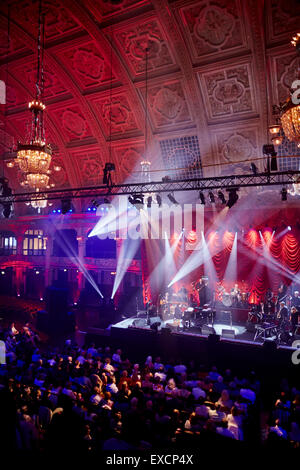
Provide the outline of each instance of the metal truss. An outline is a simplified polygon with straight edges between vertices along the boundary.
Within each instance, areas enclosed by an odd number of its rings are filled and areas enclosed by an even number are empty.
[[[153,193],[173,193],[183,191],[217,190],[235,188],[267,186],[279,185],[283,186],[292,184],[300,180],[300,171],[290,171],[277,172],[237,175],[202,178],[162,181],[133,183],[108,186],[104,185],[100,186],[46,190],[42,193],[31,192],[21,193],[15,193],[10,196],[0,196],[0,204],[27,202],[34,200],[51,200],[75,198],[88,198],[107,197],[121,195],[137,195]]]

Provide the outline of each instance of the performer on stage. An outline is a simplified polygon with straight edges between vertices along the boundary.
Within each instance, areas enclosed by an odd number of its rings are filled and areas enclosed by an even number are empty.
[[[291,297],[291,307],[296,307],[296,309],[299,309],[300,307],[300,300],[299,291],[295,291],[293,295]]]
[[[276,307],[277,305],[277,312],[280,308],[280,303],[283,302],[285,303],[287,295],[287,286],[285,286],[282,282],[278,289],[278,293]]]
[[[209,285],[209,281],[208,278],[202,278],[201,281],[201,287],[199,291],[199,302],[200,306],[207,305],[205,304],[210,304],[212,300],[212,291]]]
[[[292,306],[291,311],[291,317],[292,333],[295,334],[296,329],[299,322],[300,313],[296,306]]]
[[[183,302],[188,302],[188,292],[187,290],[183,285],[180,290],[178,292],[179,299]]]
[[[280,307],[278,312],[277,317],[279,320],[279,325],[280,327],[283,323],[288,321],[289,319],[289,314],[288,309],[285,304],[285,302],[281,301],[280,303]]]

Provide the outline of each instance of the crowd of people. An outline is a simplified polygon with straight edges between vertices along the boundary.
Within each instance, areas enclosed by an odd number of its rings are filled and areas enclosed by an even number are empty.
[[[274,442],[293,447],[300,447],[300,392],[284,379],[276,391],[265,402],[261,382],[253,371],[243,377],[236,376],[231,369],[220,371],[215,366],[207,368],[194,362],[184,363],[180,360],[148,356],[143,363],[135,363],[134,358],[128,358],[121,349],[112,350],[109,346],[96,347],[94,343],[81,347],[69,340],[60,348],[43,343],[28,323],[20,328],[12,324],[0,334],[6,345],[6,365],[0,366],[0,378],[1,408],[5,407],[8,426],[7,435],[12,445],[18,450],[45,452],[54,450],[94,452],[106,450],[161,449],[173,447],[196,446],[201,449],[201,442],[216,442],[228,445],[267,445]]]

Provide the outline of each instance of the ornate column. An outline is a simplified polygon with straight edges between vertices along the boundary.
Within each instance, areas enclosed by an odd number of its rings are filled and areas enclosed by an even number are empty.
[[[17,255],[22,255],[23,253],[23,246],[24,234],[22,233],[23,234],[18,234],[16,235],[17,245],[17,252],[16,250]]]
[[[85,279],[84,274],[82,270],[83,265],[84,267],[85,260],[84,260],[86,252],[86,248],[85,244],[86,240],[86,235],[84,231],[85,230],[79,229],[77,233],[78,233],[77,239],[78,243],[78,259],[79,263],[77,277],[77,291],[74,300],[74,302],[78,302],[80,295],[81,291],[84,289],[85,285]]]
[[[53,245],[53,238],[50,234],[46,237],[46,243],[45,262],[45,288],[46,288],[51,285],[52,281],[51,270],[51,260]]]

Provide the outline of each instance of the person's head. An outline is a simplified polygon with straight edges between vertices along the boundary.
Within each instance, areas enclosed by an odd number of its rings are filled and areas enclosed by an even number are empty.
[[[146,409],[151,411],[153,407],[153,403],[152,400],[147,400],[146,405]]]
[[[284,302],[280,302],[280,306],[282,309],[285,305],[285,303]]]
[[[294,294],[295,297],[298,297],[299,295],[299,291],[295,291]]]
[[[228,401],[229,399],[229,394],[227,390],[225,389],[224,389],[221,394],[221,397],[222,401]]]
[[[232,406],[231,411],[232,416],[237,416],[239,413],[239,411],[237,407],[236,406]]]
[[[296,313],[297,311],[297,309],[294,305],[291,309],[291,313]]]

